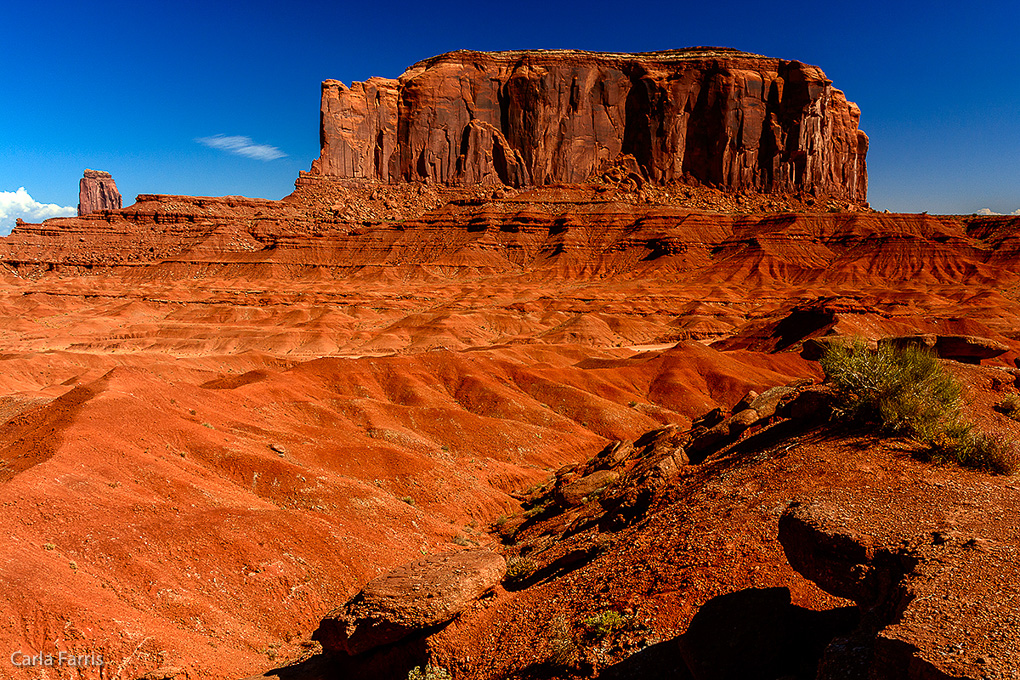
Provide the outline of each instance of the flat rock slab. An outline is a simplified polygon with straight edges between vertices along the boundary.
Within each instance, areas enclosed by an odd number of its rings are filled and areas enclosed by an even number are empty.
[[[312,637],[321,643],[325,651],[353,656],[447,623],[496,586],[505,575],[506,563],[502,556],[486,549],[472,549],[438,555],[396,568],[368,583],[363,590],[346,604],[330,612],[322,621]]]
[[[557,490],[557,501],[566,506],[575,506],[582,505],[587,497],[607,487],[618,479],[619,475],[616,471],[608,470],[598,470],[590,474],[569,483]]]
[[[780,540],[793,567],[830,593],[855,600],[878,623],[876,631],[867,633],[875,652],[866,676],[872,680],[900,678],[1020,678],[1020,530],[1020,491],[1015,480],[960,471],[959,481],[827,490],[794,502],[780,520]]]
[[[981,360],[997,357],[1009,351],[1009,346],[996,340],[975,336],[957,335],[917,334],[902,336],[892,336],[880,339],[878,343],[899,347],[916,346],[933,350],[937,356],[966,363],[978,364]]]

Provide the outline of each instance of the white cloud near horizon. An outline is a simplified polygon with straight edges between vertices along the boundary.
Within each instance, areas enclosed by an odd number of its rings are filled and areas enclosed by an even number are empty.
[[[275,146],[255,143],[250,137],[245,136],[216,134],[212,136],[196,138],[195,141],[205,146],[257,160],[269,161],[288,156]]]
[[[77,207],[41,203],[32,198],[23,186],[13,192],[0,191],[0,235],[7,236],[15,225],[15,219],[20,218],[27,222],[39,222],[48,218],[73,216],[77,214]]]
[[[975,212],[979,215],[992,216],[1010,215],[1013,216],[1020,216],[1020,208],[1010,213],[1001,213],[995,212],[987,208],[982,208]]]

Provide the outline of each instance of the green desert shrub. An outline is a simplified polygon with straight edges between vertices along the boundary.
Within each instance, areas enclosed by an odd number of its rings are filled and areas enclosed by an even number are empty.
[[[854,423],[877,426],[882,431],[912,437],[925,437],[936,430],[940,422],[957,413],[962,390],[959,384],[943,367],[935,356],[924,348],[881,345],[875,350],[868,348],[863,340],[859,339],[847,344],[832,343],[820,359],[821,367],[840,398],[836,403],[837,414]]]
[[[510,559],[507,564],[507,570],[504,578],[504,582],[509,585],[519,585],[529,578],[537,570],[537,564],[531,559],[524,557],[516,557]]]
[[[575,664],[580,656],[580,652],[573,634],[570,624],[564,616],[558,616],[550,622],[548,642],[548,663],[556,667],[569,667]]]
[[[1010,393],[1005,395],[995,406],[996,410],[1015,420],[1020,420],[1020,394],[1016,393]]]
[[[451,674],[444,668],[440,666],[434,666],[428,663],[424,668],[420,667],[415,667],[408,673],[407,680],[451,680]]]
[[[962,388],[931,352],[923,348],[881,345],[873,351],[860,339],[846,344],[834,343],[827,348],[820,361],[827,380],[834,388],[839,398],[836,405],[837,416],[855,424],[875,427],[881,431],[911,438],[925,446],[927,457],[937,462],[954,462],[963,466],[1003,474],[1013,474],[1017,469],[1017,455],[1013,442],[976,430],[972,424],[962,419],[959,409]]]
[[[952,462],[963,466],[1001,474],[1015,474],[1020,466],[1020,460],[1015,445],[1004,437],[991,435],[977,430],[969,423],[957,421],[951,423],[927,442],[929,458],[937,462]]]
[[[613,610],[606,610],[585,620],[583,623],[585,627],[593,637],[600,639],[613,632],[627,628],[632,624],[632,617],[625,615]]]

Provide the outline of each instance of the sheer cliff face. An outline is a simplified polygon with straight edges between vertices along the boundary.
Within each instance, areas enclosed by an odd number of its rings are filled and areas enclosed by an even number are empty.
[[[122,198],[110,173],[86,169],[80,183],[78,215],[83,216],[101,210],[114,210],[122,208]]]
[[[646,181],[665,183],[676,180],[738,190],[818,193],[862,202],[867,197],[866,135],[858,129],[860,110],[816,67],[723,49],[696,49],[640,54],[612,54],[569,51],[483,53],[462,51],[441,55],[412,66],[398,80],[375,78],[348,88],[336,80],[323,83],[320,157],[313,165],[312,174],[391,181],[433,181],[446,184],[505,184],[513,186],[584,182],[609,164],[624,159]]]

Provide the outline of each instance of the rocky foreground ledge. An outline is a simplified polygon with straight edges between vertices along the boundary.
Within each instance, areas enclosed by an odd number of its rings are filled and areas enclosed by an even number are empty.
[[[636,612],[641,602],[607,619],[606,613],[583,620],[588,633],[557,633],[555,621],[528,638],[534,662],[514,677],[678,678],[685,680],[790,677],[826,680],[974,679],[1002,680],[1019,677],[1020,635],[1020,487],[1011,479],[957,469],[919,465],[868,436],[835,437],[824,426],[834,397],[827,387],[802,380],[747,395],[729,409],[715,409],[696,420],[688,431],[674,426],[652,431],[633,442],[614,442],[586,463],[562,467],[549,483],[523,496],[527,512],[503,519],[495,528],[505,546],[473,549],[431,557],[396,568],[368,583],[359,594],[324,617],[314,636],[326,653],[260,677],[320,680],[343,673],[402,679],[409,668],[431,659],[460,677],[509,677],[477,669],[460,643],[479,630],[491,641],[496,620],[525,622],[533,613],[510,614],[535,591],[564,593],[551,584],[587,573],[592,583],[605,579],[597,564],[625,560],[635,550],[641,563],[665,557],[642,542],[678,526],[660,523],[674,509],[682,516],[681,525],[698,524],[696,497],[707,492],[724,524],[739,505],[746,512],[778,516],[778,541],[791,567],[832,595],[857,604],[818,611],[798,605],[807,591],[791,579],[788,588],[763,581],[742,589],[733,584],[703,601],[681,635],[660,637]],[[704,537],[679,556],[686,583],[694,582],[690,569],[706,549]],[[768,497],[747,507],[740,499],[750,483],[768,487]],[[704,577],[726,580],[734,574],[710,567]],[[653,579],[653,588],[672,587],[681,581]],[[810,481],[833,473],[844,484]],[[743,529],[730,525],[725,540],[735,540]],[[973,367],[973,375],[993,375],[997,370]],[[603,626],[601,646],[591,635],[597,625]],[[499,636],[516,637],[517,630],[499,629]]]
[[[915,678],[924,680],[950,678],[1020,678],[1020,544],[1016,530],[1020,523],[1020,493],[1016,486],[975,477],[954,483],[877,485],[853,490],[834,488],[794,502],[779,521],[779,538],[793,567],[831,593],[857,602],[862,611],[861,625],[850,635],[834,640],[827,649],[818,674],[819,680],[850,678]]]

